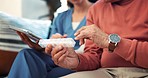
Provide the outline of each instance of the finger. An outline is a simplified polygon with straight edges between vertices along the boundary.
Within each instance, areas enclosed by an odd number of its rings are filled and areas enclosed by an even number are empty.
[[[24,40],[24,38],[21,33],[22,32],[16,31],[18,35],[19,35],[22,40]]]
[[[38,44],[38,42],[35,43],[30,40],[27,35],[18,31],[17,30],[17,34],[21,37],[22,41],[26,43],[30,48],[33,48],[37,50],[41,50],[42,49]]]
[[[34,47],[33,43],[27,42],[28,41],[24,42],[31,48],[35,48]]]
[[[51,38],[53,39],[54,38],[62,38],[63,36],[61,34],[57,33],[53,35],[52,36]]]
[[[75,40],[79,40],[85,38],[85,32],[82,30],[75,38]]]
[[[69,35],[65,34],[64,33],[63,38],[67,38],[67,36]]]
[[[77,31],[74,35],[76,36],[80,34],[83,29],[84,31],[86,27],[85,26],[83,27],[78,30]]]
[[[16,31],[16,32],[19,36],[21,33],[22,32]]]
[[[64,51],[66,52],[62,55],[61,56],[58,60],[58,64],[59,63],[63,62],[65,58],[69,53],[68,51]]]
[[[29,37],[25,35],[25,34],[18,31],[17,32],[17,33],[21,38],[24,42],[24,39],[26,41],[27,39],[31,40],[28,38]]]
[[[38,44],[40,40],[40,39],[36,41],[36,44]]]
[[[61,56],[66,53],[66,49],[64,49],[60,51],[52,57],[52,58],[55,63],[59,63],[59,61],[58,61]]]
[[[30,46],[31,47],[32,47],[31,42],[32,42],[28,37],[27,35],[26,37],[26,35],[22,33],[17,31],[18,36],[19,35],[23,42],[24,42]]]
[[[79,45],[83,45],[85,42],[85,40],[84,39],[80,39],[80,41]]]
[[[57,65],[60,65],[62,62],[63,64],[63,62],[67,56],[68,55],[64,54],[58,59]]]
[[[23,33],[20,34],[22,35],[24,40],[30,41],[29,37],[25,34]]]
[[[51,54],[52,49],[52,45],[48,44],[46,48],[45,49],[45,53],[49,55]]]
[[[23,41],[27,43],[28,44],[32,44],[33,43],[29,38],[28,36],[23,33],[21,33],[22,37],[23,37]]]
[[[57,53],[63,49],[64,48],[60,45],[58,46],[57,46],[52,50],[51,55],[52,57]]]

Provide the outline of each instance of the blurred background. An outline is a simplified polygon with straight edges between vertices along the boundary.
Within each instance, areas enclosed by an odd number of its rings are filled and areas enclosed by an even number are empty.
[[[39,30],[37,31],[40,32],[43,30],[41,29],[47,29],[46,35],[47,34],[51,32],[49,31],[48,32],[48,27],[50,29],[51,23],[54,17],[56,17],[58,13],[62,12],[68,9],[67,5],[67,1],[65,0],[0,0],[0,12],[3,12],[11,15],[15,17],[18,17],[22,19],[26,19],[34,24],[38,25],[43,24]],[[0,78],[8,77],[7,76],[7,75],[14,60],[18,52],[22,49],[28,47],[25,43],[23,43],[19,36],[13,31],[8,28],[8,25],[1,20],[0,21]],[[47,24],[49,26],[46,26]],[[33,26],[32,29],[34,29]],[[28,28],[30,27],[25,27]],[[50,21],[50,25],[49,23]],[[44,24],[45,26],[43,26]]]
[[[34,19],[40,19],[38,18],[49,13],[49,9],[47,5],[46,0],[44,1],[45,0],[0,0],[0,11],[3,11],[12,15],[25,18]],[[61,12],[69,8],[67,6],[67,1],[65,0],[60,0],[61,2],[61,7],[59,8],[58,9],[55,14],[56,16],[56,13]],[[47,0],[48,1],[50,0]]]

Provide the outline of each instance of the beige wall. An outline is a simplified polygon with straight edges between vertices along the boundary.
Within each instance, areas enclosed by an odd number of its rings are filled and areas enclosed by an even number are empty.
[[[37,19],[37,17],[44,15],[48,13],[48,10],[46,5],[44,1],[42,0],[0,0],[0,11],[3,11],[12,15],[21,17],[33,19],[33,18]],[[65,0],[61,0],[62,4],[62,7],[57,10],[57,13],[62,12],[68,9],[67,4]]]
[[[0,0],[0,11],[3,11],[9,13],[9,14],[21,17],[22,16],[21,9],[21,0]]]

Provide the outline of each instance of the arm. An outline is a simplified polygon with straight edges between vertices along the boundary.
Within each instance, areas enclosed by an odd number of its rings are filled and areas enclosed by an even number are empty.
[[[38,45],[38,41],[36,42],[32,42],[26,34],[25,36],[25,34],[18,31],[17,32],[17,33],[20,37],[24,43],[26,43],[29,47],[39,51],[43,51],[45,49],[43,48]]]
[[[78,66],[75,70],[79,71],[86,70],[93,70],[101,67],[100,62],[101,55],[102,53],[102,49],[100,49],[100,48],[95,45],[97,44],[95,44],[91,41],[90,40],[86,40],[85,49],[83,54],[78,54],[79,60],[80,62]]]
[[[84,70],[93,70],[101,67],[100,62],[102,51],[102,49],[98,47],[97,46],[97,45],[90,40],[87,39],[85,45],[84,53],[82,54],[78,54],[80,62],[77,68],[76,69],[77,71]],[[91,10],[92,6],[88,12],[87,19],[87,25],[91,25],[94,24],[92,16],[93,15],[91,11],[92,9]]]
[[[64,13],[59,13],[58,16],[54,19],[51,29],[50,37],[51,36],[54,34],[59,33],[62,35],[62,29],[63,31],[62,26],[63,14]]]
[[[52,36],[52,35],[57,33],[58,32],[57,28],[59,19],[58,20],[58,16],[53,20],[53,24],[51,26],[51,31],[50,36]]]
[[[115,49],[114,53],[115,53],[122,57],[126,60],[131,62],[133,64],[137,66],[143,67],[144,68],[148,68],[147,58],[148,56],[148,42],[146,41],[142,41],[144,42],[136,40],[131,40],[122,38],[120,43],[119,43],[117,48]]]
[[[85,70],[91,70],[96,69],[102,66],[100,66],[100,61],[102,50],[98,47],[93,42],[89,40],[86,41],[85,52],[82,54],[77,54],[74,50],[73,48],[68,47],[64,47],[60,45],[56,46],[53,49],[52,46],[50,44],[46,47],[45,51],[47,54],[51,54],[53,60],[56,65],[66,68],[70,69],[74,69],[78,71]],[[79,57],[79,61],[78,59]]]

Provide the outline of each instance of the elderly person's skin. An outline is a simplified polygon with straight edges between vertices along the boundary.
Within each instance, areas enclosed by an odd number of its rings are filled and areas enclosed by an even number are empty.
[[[51,54],[52,58],[56,65],[66,68],[73,69],[77,67],[79,63],[79,61],[78,57],[73,48],[70,48],[64,47],[61,45],[59,45],[53,48],[50,44],[45,48],[45,53],[50,54]],[[92,26],[85,26],[79,29],[75,34],[76,38],[74,39],[82,41],[79,43],[84,44],[84,39],[89,39],[93,41],[95,43],[100,47],[105,48],[107,48],[109,44],[108,41],[108,35],[101,30],[96,26],[94,25],[90,25]]]
[[[84,39],[88,39],[92,41],[98,45],[99,47],[103,48],[107,48],[109,44],[108,41],[108,34],[105,33],[101,30],[95,25],[91,25],[89,26],[85,26],[79,29],[75,34],[76,38],[74,39],[79,40],[80,40],[80,45],[84,44]]]
[[[66,68],[71,68],[69,69],[73,68],[76,68],[79,62],[78,57],[73,48],[66,48],[61,45],[54,47],[54,48],[49,44],[45,49],[45,53],[49,55],[52,55],[52,58],[56,65]],[[31,48],[41,51],[44,49],[40,47],[37,43],[33,43],[26,35],[20,32],[17,32],[18,34],[24,42],[30,46]],[[81,4],[82,0],[74,1],[76,0],[68,0],[74,4],[75,8],[77,11],[75,11],[73,15],[76,16],[80,15],[81,10],[82,11],[81,7],[79,8],[80,5],[83,5]],[[65,38],[68,36],[66,35],[55,34],[50,38]],[[83,19],[86,14],[87,11],[86,12],[84,11],[84,14],[83,15],[78,17],[79,18],[74,17],[72,20],[74,21]],[[88,5],[85,9],[84,7],[83,10],[87,10],[88,10]],[[89,5],[92,5],[92,3],[89,3]],[[87,0],[85,1],[88,2]]]
[[[73,48],[68,48],[64,47],[61,45],[59,45],[53,48],[50,44],[46,47],[45,51],[47,54],[51,54],[52,56],[52,58],[56,65],[66,68],[73,69],[77,67],[79,63],[79,59],[77,54],[75,52]],[[80,40],[80,45],[84,44],[84,39],[88,39],[93,41],[93,42],[97,44],[97,46],[101,47],[102,48],[108,48],[109,43],[108,42],[108,34],[105,33],[95,25],[91,25],[89,26],[85,26],[79,29],[75,34],[76,38],[74,39],[79,40]],[[107,0],[105,1],[114,2],[118,2],[122,1],[123,2],[128,0]]]
[[[68,48],[64,47],[61,45],[59,45],[53,48],[50,44],[45,48],[45,51],[46,53],[51,55],[52,57],[52,59],[56,65],[60,66],[64,68],[67,68],[72,69],[77,67],[79,63],[78,57],[73,48]]]
[[[75,22],[78,22],[82,20],[87,13],[88,7],[89,7],[93,4],[87,0],[68,0],[70,3],[71,1],[72,5],[73,3],[75,8],[74,9],[73,18],[71,19]],[[22,41],[26,43],[28,45],[30,45],[28,46],[36,50],[40,51],[45,50],[37,44],[39,43],[37,42],[35,43],[31,41],[28,37],[29,36],[27,36],[24,34],[20,32],[17,32],[20,37],[21,37]],[[53,38],[65,38],[68,36],[65,34],[66,35],[54,34],[50,37]],[[82,3],[83,1],[83,5]]]

